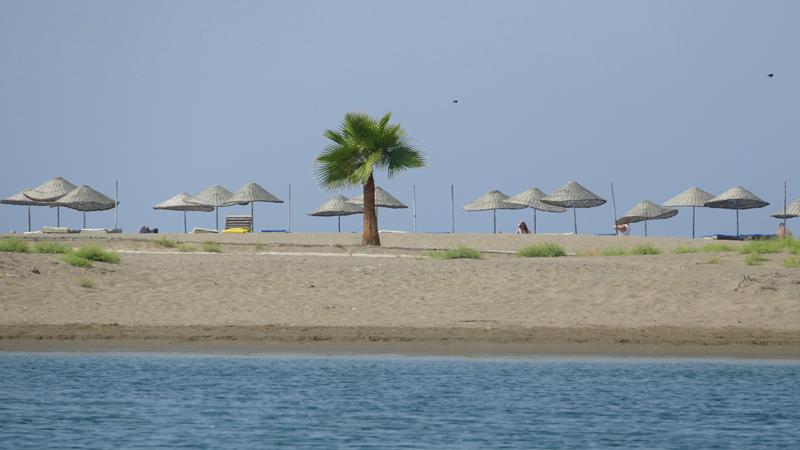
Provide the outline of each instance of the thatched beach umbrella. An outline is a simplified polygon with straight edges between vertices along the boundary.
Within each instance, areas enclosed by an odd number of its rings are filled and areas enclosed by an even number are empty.
[[[255,228],[254,215],[254,202],[262,202],[283,203],[283,201],[267,191],[261,186],[254,182],[250,182],[245,185],[238,191],[231,196],[226,203],[227,206],[238,204],[245,204],[250,203],[251,207],[251,217],[253,221],[251,228],[251,232],[253,232]]]
[[[62,197],[56,201],[51,203],[51,206],[62,206],[83,212],[83,228],[86,228],[86,211],[100,211],[112,209],[116,206],[116,202],[112,199],[86,185],[82,185]]]
[[[617,225],[627,224],[640,222],[644,222],[645,237],[648,235],[647,224],[648,220],[659,220],[673,217],[678,214],[678,209],[669,208],[659,205],[647,200],[644,200],[636,205],[623,216],[615,220]]]
[[[30,233],[31,229],[31,206],[44,206],[48,203],[35,201],[30,199],[23,194],[23,190],[13,195],[4,199],[0,200],[0,204],[16,205],[21,206],[27,206],[28,230]]]
[[[703,190],[696,187],[692,187],[663,203],[663,205],[669,207],[692,207],[692,235],[693,239],[696,237],[695,232],[695,212],[697,207],[705,207],[703,206],[715,196]]]
[[[46,203],[53,202],[59,199],[76,188],[76,186],[68,181],[60,177],[55,177],[34,188],[25,190],[23,191],[23,195],[32,200]],[[60,207],[56,207],[57,213],[57,226],[60,227]]]
[[[213,207],[216,214],[216,229],[219,230],[219,221],[218,208],[222,206],[228,206],[227,202],[232,197],[233,193],[232,193],[220,185],[214,185],[209,187],[205,190],[187,199],[188,202],[200,205]]]
[[[770,204],[742,187],[738,186],[731,188],[719,195],[706,202],[705,206],[713,208],[732,209],[736,210],[736,235],[739,236],[739,210],[746,209],[762,208]]]
[[[155,205],[152,209],[178,211],[183,211],[184,225],[184,232],[188,234],[187,219],[186,211],[195,211],[210,212],[214,210],[214,207],[195,204],[187,201],[190,196],[188,193],[181,193],[169,199]]]
[[[800,217],[800,199],[799,199],[787,205],[785,212],[783,209],[777,211],[771,215],[771,217],[781,219],[789,219],[793,218]]]
[[[376,186],[375,189],[375,206],[378,207],[394,209],[404,209],[408,207],[390,194],[380,187]],[[363,206],[363,193],[351,198],[348,202],[355,205],[359,205]]]
[[[599,206],[607,202],[606,200],[598,196],[576,182],[571,181],[559,189],[541,199],[544,203],[557,206],[573,209],[574,233],[578,234],[576,214],[575,208],[590,208]]]
[[[493,232],[497,234],[496,223],[496,209],[506,209],[510,210],[517,209],[523,209],[527,207],[521,204],[508,202],[509,197],[505,194],[497,190],[494,190],[487,193],[467,204],[463,208],[468,211],[480,211],[493,210]]]
[[[534,234],[537,234],[537,211],[541,211],[559,213],[564,212],[567,210],[561,207],[548,204],[541,201],[541,199],[546,196],[542,191],[534,187],[509,198],[506,202],[520,204],[532,208],[534,213],[533,226]]]
[[[324,217],[331,217],[336,216],[338,220],[338,232],[341,233],[341,217],[351,215],[363,213],[363,206],[361,206],[348,202],[347,198],[342,195],[336,195],[327,200],[316,209],[307,214],[311,216]]]

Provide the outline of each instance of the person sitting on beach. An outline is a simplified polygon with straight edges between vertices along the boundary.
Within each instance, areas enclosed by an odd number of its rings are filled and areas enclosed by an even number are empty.
[[[520,221],[518,224],[517,232],[515,233],[520,234],[530,234],[530,232],[528,228],[526,223],[524,221]]]
[[[777,236],[779,238],[791,237],[792,235],[791,231],[787,228],[785,226],[783,222],[781,222],[778,227]]]
[[[630,233],[630,228],[628,224],[621,224],[614,227],[613,227],[615,231],[617,231],[620,235],[624,236],[628,236]]]

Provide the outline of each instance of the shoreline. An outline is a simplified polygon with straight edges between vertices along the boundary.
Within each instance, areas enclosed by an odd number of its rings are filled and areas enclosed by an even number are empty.
[[[525,357],[548,356],[583,357],[716,358],[800,360],[800,333],[792,331],[725,329],[689,329],[677,327],[653,327],[633,329],[586,327],[580,328],[515,328],[493,329],[452,328],[268,326],[129,326],[94,324],[54,325],[0,325],[0,352],[155,353],[208,353],[230,355],[311,354],[334,355],[389,355],[477,357]]]

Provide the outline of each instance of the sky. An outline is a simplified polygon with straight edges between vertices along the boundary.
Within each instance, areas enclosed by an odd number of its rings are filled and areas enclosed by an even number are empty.
[[[495,188],[511,196],[534,186],[548,193],[574,179],[609,202],[601,207],[576,211],[580,233],[610,233],[614,213],[610,184],[614,182],[617,216],[644,199],[660,203],[694,185],[715,194],[740,184],[771,203],[767,208],[741,212],[742,233],[774,233],[778,221],[769,217],[783,202],[784,180],[788,180],[789,202],[800,197],[800,1],[677,0],[673,1],[374,1],[214,1],[0,0],[0,196],[6,197],[58,175],[113,196],[115,180],[120,182],[119,226],[129,232],[146,225],[166,231],[183,231],[182,214],[152,210],[153,205],[181,192],[195,193],[217,183],[233,191],[253,180],[285,201],[291,184],[291,230],[299,232],[334,232],[337,220],[305,215],[335,193],[320,189],[314,171],[315,158],[327,144],[323,131],[338,128],[346,112],[365,112],[378,117],[388,111],[427,157],[428,166],[388,179],[385,172],[376,173],[377,184],[411,207],[415,187],[418,232],[450,231],[450,185],[454,185],[456,232],[492,232],[492,212],[465,212],[462,205]],[[698,209],[697,234],[735,233],[734,211]],[[255,205],[256,229],[287,229],[290,215],[288,203]],[[689,236],[692,211],[684,209],[673,219],[649,223],[650,235]],[[379,211],[380,229],[412,231],[411,208]],[[0,205],[0,232],[27,229],[26,208]],[[572,214],[538,214],[539,232],[571,232]],[[532,221],[532,210],[497,211],[498,230],[514,233],[518,220]],[[55,210],[33,207],[33,228],[55,224]],[[88,213],[87,227],[114,227],[114,212]],[[214,213],[189,213],[190,226],[214,227]],[[61,211],[62,226],[81,228],[81,213]],[[360,231],[361,216],[343,217],[343,231]],[[221,208],[220,215],[249,213],[249,207]],[[789,224],[797,235],[799,219]]]

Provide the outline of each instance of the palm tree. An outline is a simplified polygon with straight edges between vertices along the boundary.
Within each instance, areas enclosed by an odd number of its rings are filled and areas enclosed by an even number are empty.
[[[386,168],[390,177],[409,168],[425,167],[424,154],[408,142],[404,131],[399,124],[388,124],[392,113],[387,113],[379,121],[364,113],[347,113],[339,131],[326,130],[324,136],[332,141],[316,159],[316,171],[320,185],[325,189],[334,190],[346,187],[363,186],[364,204],[362,244],[380,247],[380,242],[375,205],[375,186],[373,174],[374,170]]]

